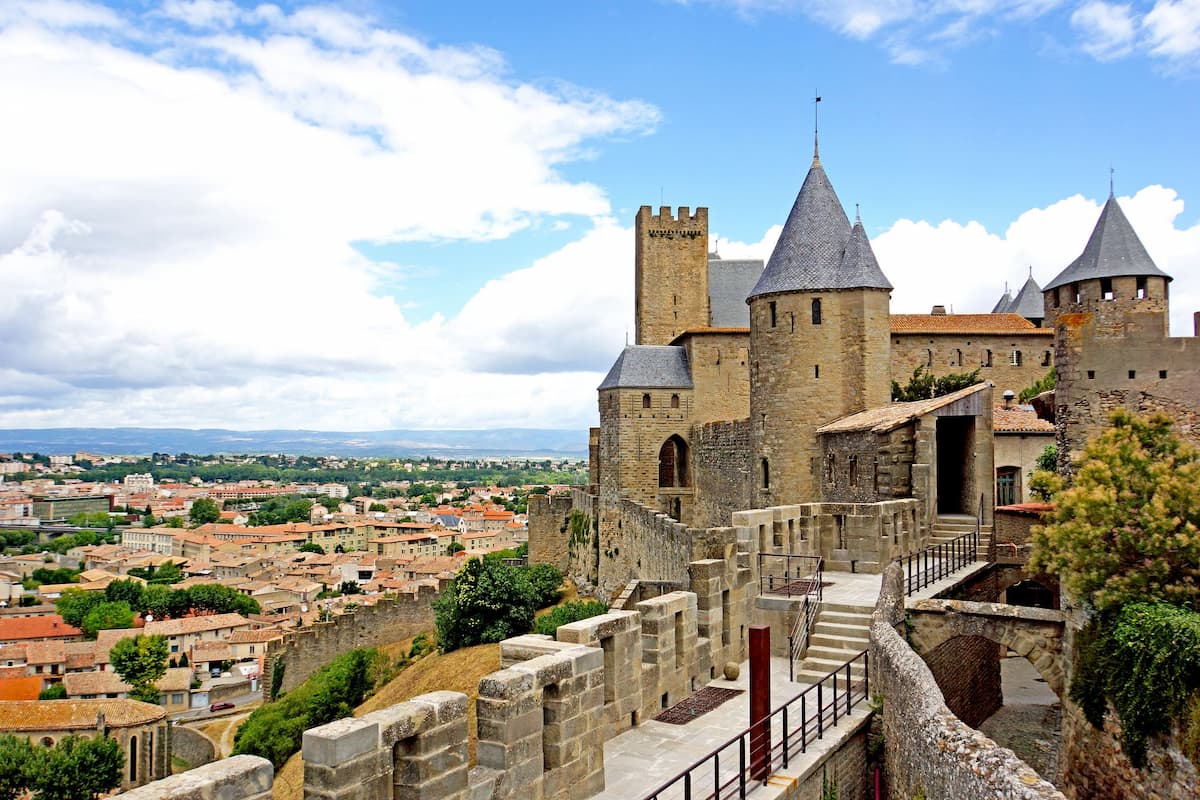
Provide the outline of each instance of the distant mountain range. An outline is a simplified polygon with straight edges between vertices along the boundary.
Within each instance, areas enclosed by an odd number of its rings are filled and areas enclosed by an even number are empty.
[[[185,452],[199,455],[225,453],[361,456],[446,457],[560,457],[581,458],[587,456],[587,431],[513,428],[484,430],[398,430],[355,432],[334,432],[295,430],[236,431],[220,429],[128,428],[52,428],[48,429],[0,429],[0,452],[73,453],[83,451],[104,455],[124,455]]]

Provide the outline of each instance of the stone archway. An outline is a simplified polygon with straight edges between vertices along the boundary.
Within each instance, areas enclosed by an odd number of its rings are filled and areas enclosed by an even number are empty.
[[[1065,661],[1062,648],[1064,617],[1060,611],[993,603],[931,599],[912,602],[906,606],[911,644],[918,653],[929,653],[948,640],[961,636],[978,636],[1005,646],[1029,660],[1053,692],[1061,698],[1065,690]]]

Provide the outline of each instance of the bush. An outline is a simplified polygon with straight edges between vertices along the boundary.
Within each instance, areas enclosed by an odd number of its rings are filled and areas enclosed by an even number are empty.
[[[560,570],[550,564],[536,564],[525,569],[525,576],[536,593],[538,608],[542,608],[553,605],[558,602],[561,596],[561,586],[563,582],[563,576]]]
[[[531,628],[539,597],[521,568],[512,567],[495,558],[470,558],[434,603],[438,645],[442,653],[482,643],[492,643],[528,632]]]
[[[67,693],[62,683],[55,683],[40,691],[38,698],[40,700],[58,700],[67,698]]]
[[[597,601],[571,601],[555,608],[535,620],[534,629],[535,633],[554,636],[558,627],[566,624],[606,613],[609,609],[606,605]]]

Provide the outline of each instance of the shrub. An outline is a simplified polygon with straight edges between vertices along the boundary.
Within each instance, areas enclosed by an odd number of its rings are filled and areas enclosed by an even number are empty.
[[[606,613],[609,609],[606,605],[597,601],[572,601],[559,606],[535,619],[534,628],[535,633],[553,636],[559,626]]]
[[[477,644],[497,642],[530,631],[539,598],[521,569],[504,564],[501,560],[490,558],[470,558],[434,603],[438,645],[442,653]]]
[[[558,602],[561,596],[561,588],[563,581],[563,576],[560,570],[550,564],[536,564],[525,568],[525,576],[536,594],[538,609],[553,605]]]

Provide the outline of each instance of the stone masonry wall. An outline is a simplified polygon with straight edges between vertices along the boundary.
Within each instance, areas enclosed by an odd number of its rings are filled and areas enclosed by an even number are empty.
[[[270,762],[257,756],[240,755],[220,760],[125,792],[119,796],[124,800],[233,800],[271,800],[274,771]]]
[[[985,638],[976,636],[960,636],[945,642],[930,652],[922,655],[943,695],[946,705],[954,715],[971,727],[977,727],[1003,705],[1000,669],[1000,645]]]
[[[571,494],[559,494],[554,496],[542,495],[529,495],[529,559],[531,563],[541,563],[553,565],[565,573],[568,569],[570,533],[567,528],[569,514],[574,506]]]
[[[432,603],[439,593],[430,587],[422,586],[416,593],[380,598],[374,606],[363,606],[352,612],[335,616],[330,622],[319,622],[310,627],[286,634],[280,643],[271,643],[265,656],[262,686],[265,699],[270,699],[275,670],[284,670],[279,691],[286,692],[297,686],[319,669],[341,654],[360,647],[373,647],[407,638],[434,627]]]
[[[1020,333],[990,334],[965,334],[891,333],[891,378],[904,386],[911,377],[914,369],[924,365],[935,377],[954,373],[968,373],[979,367],[981,380],[993,381],[998,394],[1009,389],[1018,394],[1044,376],[1053,366],[1053,333],[1048,327]],[[1011,363],[1013,350],[1021,353],[1019,366]]]
[[[696,527],[729,526],[734,512],[752,507],[751,486],[753,480],[749,419],[711,423],[695,427],[693,445],[696,491],[693,521]]]
[[[183,725],[173,725],[171,731],[171,757],[180,759],[185,762],[191,767],[197,767],[213,762],[217,757],[218,747],[215,741],[200,731]]]
[[[883,724],[888,800],[911,800],[919,791],[927,798],[953,798],[959,800],[1065,800],[1064,795],[1040,777],[1009,750],[998,745],[954,716],[946,705],[929,668],[903,639],[904,599],[901,570],[893,564],[884,573],[883,588],[871,621],[871,687],[883,696]]]

